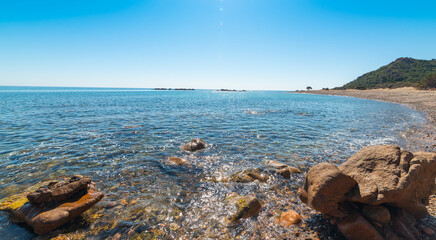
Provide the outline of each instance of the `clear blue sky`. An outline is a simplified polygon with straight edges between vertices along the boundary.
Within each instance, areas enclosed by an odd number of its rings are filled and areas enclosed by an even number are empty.
[[[421,59],[436,59],[436,1],[407,0],[386,1],[378,0],[219,0],[83,0],[66,1],[58,0],[0,0],[0,85],[42,86],[127,87],[175,87],[286,90],[304,89],[308,84],[314,88],[341,86],[368,71],[374,70],[400,57],[411,57]]]

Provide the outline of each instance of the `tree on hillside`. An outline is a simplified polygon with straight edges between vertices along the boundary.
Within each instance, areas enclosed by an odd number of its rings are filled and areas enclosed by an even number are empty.
[[[307,86],[306,88],[308,91],[312,89],[312,87],[311,86]]]
[[[422,80],[422,84],[424,88],[436,88],[436,73],[433,73],[428,75]]]

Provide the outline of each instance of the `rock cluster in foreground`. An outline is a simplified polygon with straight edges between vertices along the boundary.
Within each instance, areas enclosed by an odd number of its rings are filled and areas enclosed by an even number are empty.
[[[311,207],[331,217],[331,222],[337,225],[338,229],[349,239],[421,239],[421,234],[429,232],[417,223],[417,219],[425,217],[428,213],[426,207],[429,196],[436,192],[435,178],[436,174],[436,153],[418,152],[413,154],[397,146],[387,145],[378,145],[364,148],[353,156],[346,162],[337,167],[330,163],[321,163],[311,168],[307,174],[303,188],[299,190],[300,199]]]
[[[6,207],[3,209],[11,211],[11,218],[15,223],[24,222],[31,226],[38,235],[46,234],[56,229],[75,218],[90,208],[104,197],[104,193],[97,191],[91,178],[76,175],[63,181],[51,182],[39,188],[35,191],[27,194],[27,199],[23,197],[11,203],[9,208]],[[22,206],[14,206],[18,203]]]

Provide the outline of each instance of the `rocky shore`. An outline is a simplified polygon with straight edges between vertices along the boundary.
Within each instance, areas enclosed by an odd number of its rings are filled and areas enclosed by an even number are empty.
[[[90,177],[77,175],[58,181],[51,181],[43,182],[29,189],[29,192],[20,193],[0,201],[0,211],[6,211],[10,213],[11,220],[15,223],[25,223],[32,228],[36,234],[43,235],[51,232],[79,216],[93,206],[103,198],[104,193],[97,190],[94,183]]]
[[[436,153],[422,152],[412,153],[392,145],[379,145],[364,148],[354,155],[346,162],[338,166],[331,163],[321,163],[311,168],[307,174],[304,186],[299,191],[300,199],[311,207],[322,213],[350,240],[381,239],[406,239],[410,240],[421,239],[434,239],[435,218],[430,216],[426,207],[429,203],[429,197],[436,192],[435,178],[436,174]]]
[[[211,230],[205,226],[193,233],[187,233],[182,221],[178,221],[183,215],[180,210],[174,213],[171,218],[147,205],[140,205],[136,199],[123,199],[119,202],[105,201],[91,209],[106,194],[97,190],[90,177],[78,175],[57,181],[43,182],[7,199],[0,200],[0,210],[9,212],[12,222],[25,223],[32,228],[35,233],[61,239],[80,239],[100,234],[108,239],[179,239],[184,235],[197,239],[211,238],[230,239],[244,238],[244,231],[235,236],[230,232],[242,225],[250,225],[252,239],[344,239],[344,235],[349,239],[433,239],[436,230],[434,201],[436,168],[436,153],[426,152],[410,152],[397,146],[379,145],[364,148],[339,166],[333,162],[324,162],[312,167],[300,169],[274,160],[266,160],[257,168],[245,168],[226,177],[203,176],[202,181],[217,185],[246,186],[263,186],[262,191],[227,191],[226,197],[210,203],[215,209],[210,209],[212,216],[219,220]],[[183,174],[200,167],[194,159],[203,157],[194,155],[212,145],[198,138],[180,146],[179,153],[163,161],[170,170],[183,169]],[[119,216],[119,210],[129,206],[134,207],[133,216]],[[181,203],[192,193],[187,193],[176,198]],[[80,224],[80,214],[87,220],[87,225]],[[184,212],[188,216],[199,209],[194,208]],[[82,230],[78,233],[67,229],[76,228]],[[204,201],[211,201],[211,195],[206,195]],[[261,224],[269,221],[272,225],[265,226]],[[128,197],[134,193],[125,191]],[[208,208],[201,203],[200,208]],[[305,177],[304,184],[300,180]],[[274,182],[274,186],[266,186]]]
[[[415,150],[424,150],[430,152],[436,152],[436,134],[435,130],[436,124],[436,91],[428,90],[418,90],[411,87],[406,88],[390,89],[353,90],[355,89],[343,90],[324,90],[300,91],[299,93],[309,94],[330,95],[344,96],[375,100],[403,104],[411,108],[425,113],[428,121],[427,125],[421,129],[415,129],[413,133],[407,137],[409,144],[408,146]],[[429,198],[427,209],[431,217],[426,219],[429,225],[436,226],[436,222],[435,218],[436,214],[436,195],[433,193]]]

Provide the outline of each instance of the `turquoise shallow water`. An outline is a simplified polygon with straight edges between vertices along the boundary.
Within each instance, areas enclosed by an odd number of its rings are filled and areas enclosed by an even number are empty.
[[[288,181],[275,176],[267,183],[223,183],[209,180],[224,178],[244,169],[264,167],[261,162],[265,160],[275,160],[301,168],[303,172],[316,163],[326,161],[340,163],[364,146],[378,144],[404,144],[401,134],[409,129],[425,124],[424,117],[419,113],[400,105],[346,97],[313,95],[269,91],[237,92],[219,92],[207,90],[185,91],[156,91],[144,89],[108,89],[60,88],[0,87],[0,198],[7,197],[41,181],[76,174],[89,175],[106,194],[105,200],[79,220],[82,224],[80,228],[65,228],[57,233],[68,234],[83,234],[89,238],[99,239],[119,233],[126,237],[133,228],[135,235],[150,236],[160,230],[163,238],[213,238],[218,235],[234,237],[268,236],[273,238],[294,230],[278,228],[274,223],[274,212],[276,208],[286,209],[291,203],[300,208],[299,200],[290,201],[303,180],[304,174],[294,176]],[[256,194],[265,205],[258,217],[245,221],[236,227],[226,228],[223,220],[230,207],[224,203],[225,195],[231,191],[241,194]],[[37,236],[25,228],[10,223],[5,214],[0,214],[0,236],[8,236],[18,239],[31,239]],[[204,138],[209,147],[205,150],[192,154],[181,152],[179,146],[196,137]],[[192,163],[186,167],[169,166],[165,160],[172,155],[186,158]],[[106,208],[104,204],[110,202],[119,203],[125,201],[129,204],[116,208]],[[278,186],[288,192],[276,190]]]

